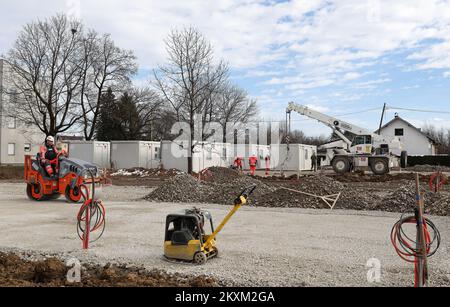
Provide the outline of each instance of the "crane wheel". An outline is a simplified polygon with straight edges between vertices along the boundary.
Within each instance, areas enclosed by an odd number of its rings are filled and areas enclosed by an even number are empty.
[[[337,174],[341,174],[348,173],[350,170],[350,161],[345,157],[337,157],[333,159],[332,165],[333,169]]]
[[[203,252],[196,252],[194,256],[194,263],[198,265],[202,265],[206,263],[207,261],[207,257],[205,253]]]
[[[389,167],[388,162],[384,159],[378,158],[376,158],[371,161],[371,168],[372,172],[376,175],[383,175],[389,173]]]

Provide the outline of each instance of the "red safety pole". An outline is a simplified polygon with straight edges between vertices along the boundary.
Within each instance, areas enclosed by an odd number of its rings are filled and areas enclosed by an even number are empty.
[[[89,250],[89,243],[90,225],[90,202],[87,206],[86,211],[85,227],[85,231],[83,237],[83,249],[87,250],[88,248]]]

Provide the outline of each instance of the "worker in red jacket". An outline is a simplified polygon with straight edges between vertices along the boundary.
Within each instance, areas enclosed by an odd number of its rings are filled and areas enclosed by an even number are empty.
[[[234,161],[234,165],[237,170],[242,171],[242,158],[238,157],[236,157],[236,159]]]
[[[250,172],[251,176],[255,176],[256,167],[257,167],[258,160],[256,156],[257,155],[254,155],[249,158]]]
[[[49,176],[52,178],[56,177],[55,176],[55,172],[54,168],[55,168],[57,163],[56,158],[57,160],[59,152],[57,149],[55,145],[55,141],[53,136],[48,136],[45,141],[44,145],[40,147],[39,158],[40,156],[40,162]]]

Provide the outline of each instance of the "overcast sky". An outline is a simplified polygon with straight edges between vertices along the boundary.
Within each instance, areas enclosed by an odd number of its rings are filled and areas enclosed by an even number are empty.
[[[226,0],[209,1],[203,0],[80,0],[2,0],[0,15],[0,54],[5,54],[12,45],[22,26],[28,22],[63,12],[80,18],[86,26],[111,35],[120,47],[135,50],[141,68],[135,83],[144,85],[154,67],[165,60],[164,39],[172,28],[192,25],[198,28],[214,45],[217,57],[230,63],[233,80],[259,101],[262,116],[266,119],[278,120],[284,118],[287,103],[292,100],[312,107],[331,115],[342,115],[343,119],[368,128],[377,128],[383,103],[398,107],[450,111],[450,1],[444,0],[308,0],[288,1]],[[419,127],[427,123],[450,128],[450,113],[423,113],[395,111]],[[295,126],[312,135],[328,134],[330,130],[297,114]],[[350,115],[346,114],[379,107],[374,111]],[[394,111],[389,111],[388,120],[393,117]]]

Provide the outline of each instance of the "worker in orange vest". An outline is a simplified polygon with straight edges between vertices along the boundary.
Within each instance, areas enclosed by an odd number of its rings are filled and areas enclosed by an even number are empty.
[[[257,155],[254,155],[249,158],[250,172],[251,176],[255,176],[256,167],[257,167],[258,160],[256,156]]]
[[[238,157],[236,157],[236,159],[234,161],[234,165],[237,170],[242,171],[242,158]]]

